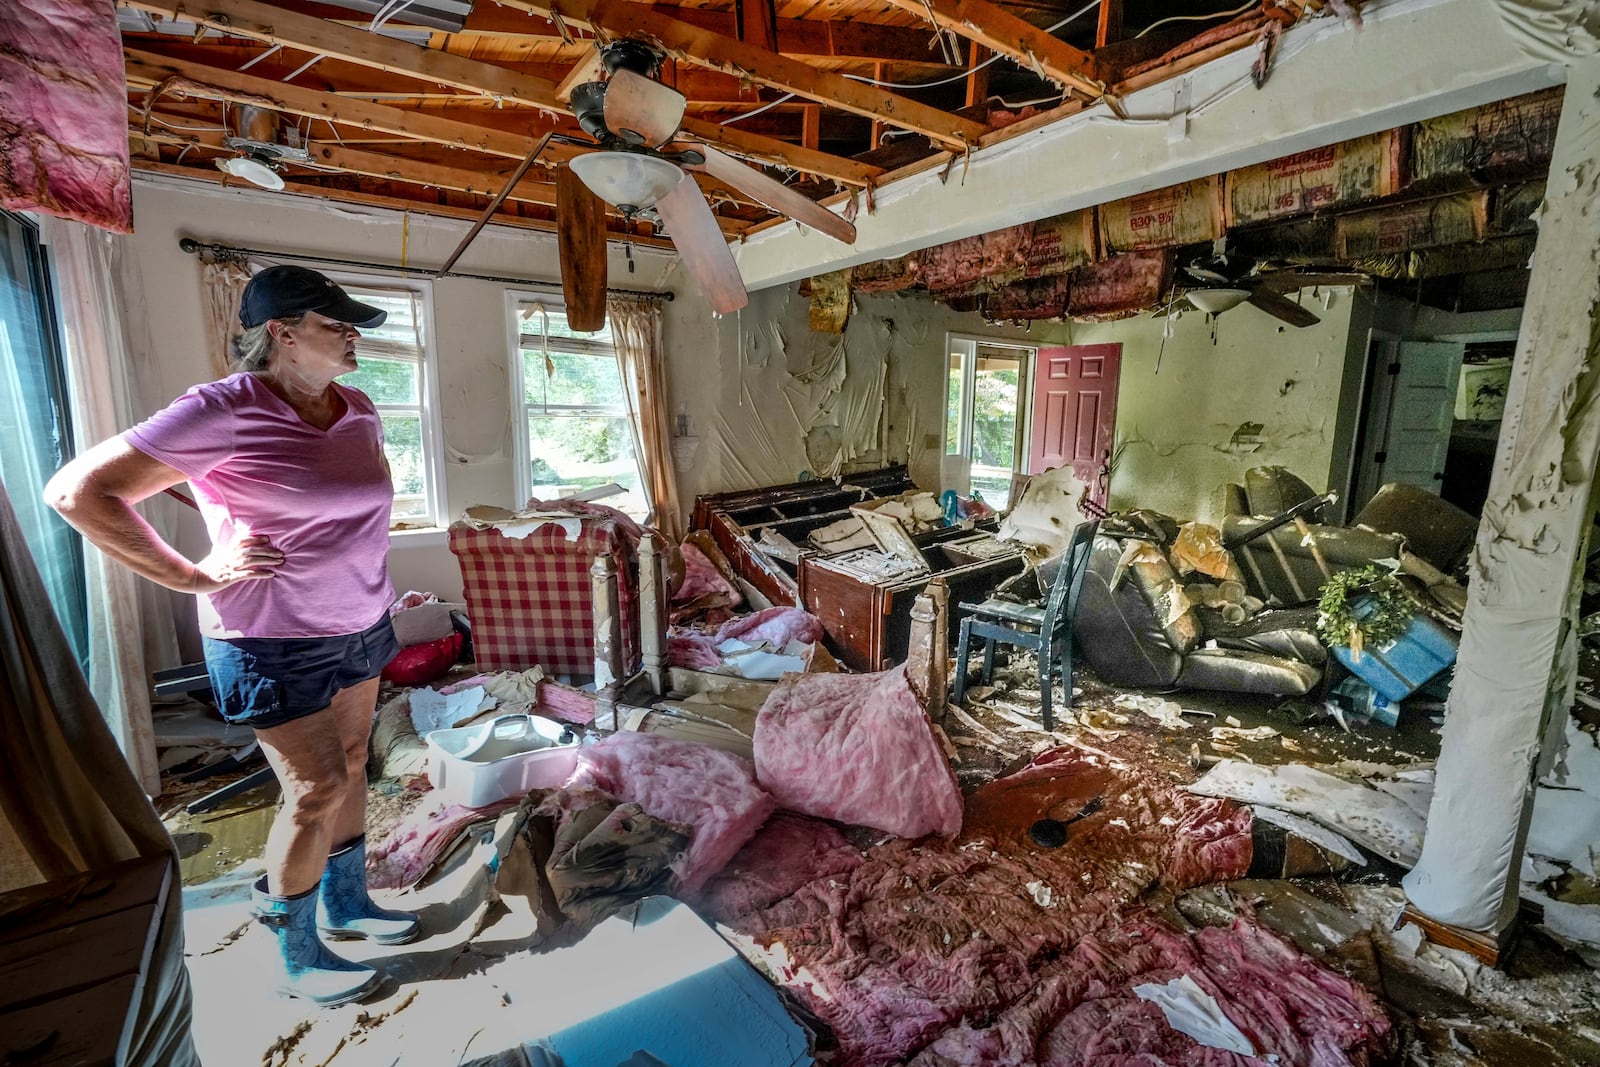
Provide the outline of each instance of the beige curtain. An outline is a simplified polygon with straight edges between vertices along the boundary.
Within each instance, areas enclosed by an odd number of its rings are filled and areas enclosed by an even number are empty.
[[[113,741],[56,618],[6,494],[0,488],[0,758],[5,769],[0,775],[0,892],[107,868],[134,857],[173,852],[172,842]],[[183,958],[181,888],[175,869],[135,1014],[127,1063],[148,1067],[182,1067],[198,1063],[190,1042],[191,994]]]
[[[160,787],[152,720],[151,677],[154,671],[178,665],[180,660],[170,600],[165,591],[105,557],[97,548],[84,542],[89,630],[89,685],[112,733],[140,784],[153,797]],[[114,279],[112,252],[121,238],[79,223],[51,220],[46,230],[59,287],[73,433],[80,452],[137,422],[141,409],[119,308],[123,306]]]
[[[682,539],[684,528],[672,459],[670,421],[666,388],[661,323],[661,300],[650,298],[617,296],[608,300],[607,309],[635,441],[635,449],[653,512],[654,525],[675,544]]]
[[[213,377],[220,378],[229,375],[232,358],[232,340],[241,330],[238,317],[242,293],[251,275],[248,265],[241,257],[208,251],[201,253],[201,282],[206,330],[207,348],[212,364]]]

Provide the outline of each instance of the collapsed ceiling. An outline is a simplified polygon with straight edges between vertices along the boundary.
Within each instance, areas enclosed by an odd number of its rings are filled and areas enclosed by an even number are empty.
[[[1255,4],[1053,0],[853,0],[652,4],[605,0],[412,1],[210,0],[198,13],[180,0],[125,0],[118,14],[126,50],[131,147],[137,169],[219,179],[218,160],[254,155],[294,191],[466,217],[481,211],[541,134],[551,131],[582,137],[569,105],[573,89],[600,76],[598,44],[624,36],[647,41],[667,57],[660,77],[688,98],[681,136],[756,162],[812,198],[883,185],[899,167],[938,153],[965,153],[1007,137],[1006,127],[1029,115],[1065,116],[1130,85],[1160,81],[1171,67],[1223,49],[1268,48],[1276,28],[1320,11],[1321,0]],[[585,149],[556,144],[515,187],[497,213],[502,221],[550,229],[554,214],[553,167]],[[716,178],[698,177],[730,239],[775,219],[774,213]],[[240,108],[248,104],[272,116],[262,140],[241,130]],[[650,222],[611,216],[610,229],[649,241]]]

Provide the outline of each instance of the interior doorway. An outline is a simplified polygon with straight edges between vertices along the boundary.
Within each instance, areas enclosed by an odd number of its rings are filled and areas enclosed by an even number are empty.
[[[1358,433],[1360,445],[1349,502],[1350,514],[1357,513],[1382,485],[1393,482],[1422,486],[1473,515],[1480,515],[1487,496],[1515,348],[1514,334],[1471,340],[1416,341],[1376,336],[1370,343],[1367,399]]]

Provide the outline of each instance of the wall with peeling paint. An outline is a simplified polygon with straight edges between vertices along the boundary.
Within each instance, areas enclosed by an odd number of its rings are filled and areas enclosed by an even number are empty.
[[[1304,292],[1302,298],[1322,322],[1299,330],[1245,304],[1211,320],[1193,309],[1167,319],[1145,316],[1108,323],[1075,325],[1072,344],[1123,343],[1123,355],[1116,426],[1116,459],[1109,496],[1112,508],[1149,507],[1179,517],[1215,521],[1215,487],[1239,479],[1250,466],[1274,464],[1290,468],[1317,489],[1344,487],[1361,377],[1366,326],[1351,320],[1359,302],[1349,287]]]
[[[989,326],[976,314],[958,314],[924,296],[909,294],[859,295],[843,335],[812,333],[808,323],[809,302],[792,284],[752,293],[749,307],[716,323],[714,347],[708,355],[683,344],[674,345],[667,373],[690,421],[695,456],[678,477],[685,506],[698,494],[792,482],[806,473],[825,477],[906,461],[919,486],[938,489],[945,381],[945,337],[950,331],[1040,344],[1065,343],[1072,330],[1068,325],[1038,325],[1033,329]]]

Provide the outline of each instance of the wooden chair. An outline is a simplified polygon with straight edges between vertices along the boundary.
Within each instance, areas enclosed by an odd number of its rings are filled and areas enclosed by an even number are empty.
[[[996,642],[1032,649],[1037,654],[1043,728],[1048,732],[1054,729],[1051,691],[1056,676],[1061,679],[1068,709],[1072,698],[1072,625],[1098,523],[1089,520],[1077,526],[1067,549],[1058,557],[1059,565],[1042,604],[1027,604],[992,598],[977,604],[962,603],[961,608],[969,613],[960,623],[953,702],[961,704],[965,694],[970,643],[975,636],[983,643],[982,683],[988,684],[992,677]]]

